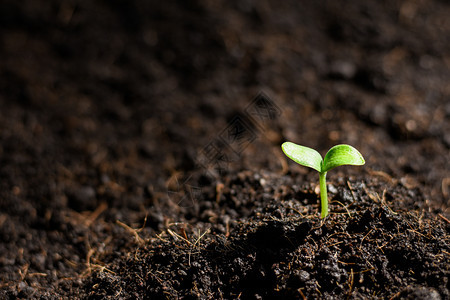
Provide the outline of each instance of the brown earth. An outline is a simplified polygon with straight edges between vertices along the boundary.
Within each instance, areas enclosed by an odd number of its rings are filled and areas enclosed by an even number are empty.
[[[445,1],[234,1],[75,1],[4,1],[0,7],[0,298],[219,299],[294,299],[317,298],[450,299],[449,283],[450,113],[450,5]],[[297,165],[284,157],[279,146],[286,140],[318,149],[323,155],[334,144],[346,143],[355,146],[367,159],[364,167],[340,167],[328,173],[330,216],[319,220],[318,177],[315,171]]]

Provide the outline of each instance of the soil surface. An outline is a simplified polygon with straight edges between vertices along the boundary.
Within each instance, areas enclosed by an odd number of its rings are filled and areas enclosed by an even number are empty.
[[[2,0],[0,7],[0,297],[4,299],[104,299],[450,299],[449,278],[450,254],[450,171],[450,4],[442,0],[366,1],[121,1]],[[279,147],[286,140],[325,152],[333,145],[347,143],[361,151],[367,163],[361,167],[340,167],[328,172],[329,217],[319,219],[318,173],[287,160]]]

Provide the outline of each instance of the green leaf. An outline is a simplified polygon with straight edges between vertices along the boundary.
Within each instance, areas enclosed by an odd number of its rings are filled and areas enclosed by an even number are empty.
[[[343,145],[337,145],[333,147],[329,150],[325,156],[323,166],[322,172],[326,172],[338,166],[345,165],[364,165],[365,161],[363,157],[360,152],[353,147],[349,145],[341,144]]]
[[[303,146],[298,145],[291,142],[286,142],[282,144],[282,149],[285,154],[291,159],[297,163],[304,166],[309,167],[321,172],[322,157],[316,150]]]

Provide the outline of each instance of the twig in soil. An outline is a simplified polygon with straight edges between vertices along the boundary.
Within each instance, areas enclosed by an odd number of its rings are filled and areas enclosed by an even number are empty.
[[[4,282],[0,283],[0,289],[6,288],[16,284],[15,282]]]
[[[353,201],[356,201],[357,200],[355,194],[351,185],[349,181],[347,179],[347,184],[350,190],[352,195]]]
[[[167,231],[175,240],[179,240],[179,239],[184,241],[187,243],[188,247],[191,243],[189,240],[181,236],[175,232],[170,229],[167,229]]]
[[[371,268],[361,271],[357,272],[354,272],[354,274],[359,274],[367,272],[375,269],[376,268],[372,266]]]
[[[165,243],[169,242],[163,238],[162,235],[166,233],[162,232],[160,234],[156,234],[156,237],[160,240]]]
[[[222,235],[217,235],[217,240],[219,240],[222,244],[224,253],[225,252],[230,251],[234,251],[237,249],[243,249],[243,247],[236,245],[234,245],[228,241],[227,237]],[[222,249],[215,248],[218,249],[220,251],[222,251]]]
[[[322,294],[319,289],[320,287],[321,289],[321,287],[317,280],[315,282],[318,287],[315,288],[316,292],[317,291],[321,296]]]
[[[399,181],[393,178],[388,174],[382,171],[376,171],[370,170],[367,172],[371,175],[373,175],[381,177],[385,179],[390,183],[394,185]]]
[[[359,247],[362,252],[362,244],[364,240],[373,230],[372,228],[362,239],[360,243],[360,247]]]
[[[436,240],[437,238],[431,234],[431,230],[430,230],[427,236],[419,232],[414,228],[413,227],[407,220],[406,222],[411,229],[409,229],[407,230],[415,233],[423,237],[428,239],[432,239]],[[408,212],[408,215],[415,217],[414,216],[412,213]],[[431,229],[431,226],[430,228]]]
[[[105,271],[111,274],[116,275],[114,274],[116,273],[102,265],[98,264],[91,263],[91,258],[92,256],[95,252],[95,250],[91,248],[90,247],[86,256],[86,269],[81,275],[81,277],[87,276],[90,274],[91,274],[93,269],[97,269],[101,271],[99,272],[103,272]]]
[[[104,202],[102,202],[95,210],[95,211],[90,214],[85,220],[85,225],[88,227],[98,218],[101,213],[107,209],[107,204]]]
[[[302,291],[303,288],[299,288],[298,291],[299,292],[301,297],[302,297],[303,300],[306,300],[307,299],[303,292]]]
[[[363,188],[366,194],[370,199],[376,203],[379,203],[379,198],[378,194],[374,193],[378,196],[374,196],[372,192],[368,191],[367,187],[364,186]]]
[[[429,239],[430,238],[421,233],[413,229],[407,229],[408,231],[413,232],[425,238]],[[433,236],[431,236],[432,239],[437,239]]]
[[[347,235],[347,237],[352,238],[352,236],[347,232],[336,232],[334,233],[330,235],[329,235],[328,239],[335,235],[342,234]]]
[[[397,215],[397,213],[392,210],[388,205],[386,201],[386,191],[388,190],[384,189],[383,191],[382,198],[380,199],[378,194],[377,192],[377,196],[381,202],[381,203],[387,207],[389,211],[395,215]]]
[[[21,268],[19,270],[20,280],[23,281],[26,277],[28,273],[29,265],[30,264],[26,264]]]
[[[230,219],[228,218],[225,219],[226,231],[225,236],[227,239],[230,235]]]
[[[349,290],[347,294],[347,299],[349,299],[351,295],[353,289],[354,279],[354,275],[353,268],[351,268],[351,270],[349,280]]]
[[[441,185],[442,193],[445,198],[448,198],[449,194],[450,178],[450,177],[448,177],[443,179]]]
[[[40,276],[44,277],[48,276],[48,274],[39,272],[34,272],[36,273],[29,273],[28,275],[29,277],[36,276]]]
[[[394,237],[390,234],[388,235],[392,238],[391,239],[383,244],[384,245],[378,246],[378,241],[375,243],[377,243],[377,247],[384,255],[384,252],[382,248],[383,248],[392,241]]]
[[[120,287],[120,290],[117,291],[114,297],[114,298],[118,298],[121,294],[123,289],[124,288]]]
[[[189,240],[188,239],[185,229],[183,228],[184,227],[180,228],[180,231],[182,235],[185,240]]]
[[[139,232],[143,229],[134,229],[130,227],[122,222],[118,220],[116,220],[116,222],[117,224],[125,229],[135,237],[136,241],[139,245],[142,245],[146,242],[139,236],[138,232]]]
[[[305,217],[300,211],[292,207],[287,207],[297,213],[303,218]]]
[[[193,254],[192,252],[192,248],[196,246],[200,241],[203,237],[205,235],[210,232],[210,228],[209,228],[202,234],[200,234],[200,229],[199,231],[199,235],[198,239],[194,242],[190,250],[189,249],[188,261],[190,267],[191,264],[191,255]]]
[[[391,300],[392,300],[398,297],[401,293],[401,291],[396,293],[390,298],[388,299]]]
[[[98,269],[101,273],[105,271],[113,275],[115,275],[117,274],[113,271],[104,266],[99,264],[95,264],[91,263],[89,266],[89,268],[88,275],[91,271],[92,273],[92,269]]]
[[[217,183],[216,186],[216,200],[217,204],[219,202],[222,195],[222,192],[224,188],[225,187],[223,183]]]
[[[349,263],[337,260],[337,262],[345,265],[354,265],[357,263]]]
[[[199,232],[199,236],[198,238],[193,245],[194,247],[198,242],[199,244],[199,242],[206,234],[210,232],[210,228],[208,228],[204,233],[200,235],[200,229]]]
[[[338,241],[338,242],[328,245],[329,248],[336,245],[343,243],[345,242],[343,241]]]
[[[350,212],[346,206],[339,201],[335,200],[331,201],[331,203],[334,203],[335,202],[341,205],[347,212],[350,218],[352,217]]]
[[[441,214],[439,212],[438,216],[448,223],[450,223],[450,221]]]
[[[175,247],[179,248],[180,250],[187,251],[188,257],[188,261],[189,267],[191,264],[191,256],[194,254],[200,253],[200,242],[203,237],[210,232],[210,228],[209,228],[202,233],[199,229],[198,233],[198,237],[195,239],[189,240],[184,227],[183,227],[181,228],[180,229],[181,235],[177,233],[169,228],[167,228],[167,233],[171,235],[175,240],[176,241],[180,241],[180,240],[187,244],[185,245],[187,246],[180,246],[175,244]],[[162,234],[156,236],[162,241],[166,242],[168,242],[161,237]],[[180,224],[184,225],[186,224],[180,223],[171,223],[173,224],[168,224],[168,226],[175,225],[180,225]],[[196,252],[194,252],[194,249],[196,249]]]

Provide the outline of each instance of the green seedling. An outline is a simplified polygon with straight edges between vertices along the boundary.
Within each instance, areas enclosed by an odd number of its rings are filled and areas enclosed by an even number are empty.
[[[326,175],[329,170],[342,165],[364,165],[365,161],[361,153],[352,146],[343,144],[332,147],[326,154],[324,160],[316,150],[289,142],[282,143],[282,149],[286,156],[287,156],[298,164],[314,169],[319,172],[320,191],[321,203],[321,218],[325,218],[328,214],[328,203],[327,194]]]

